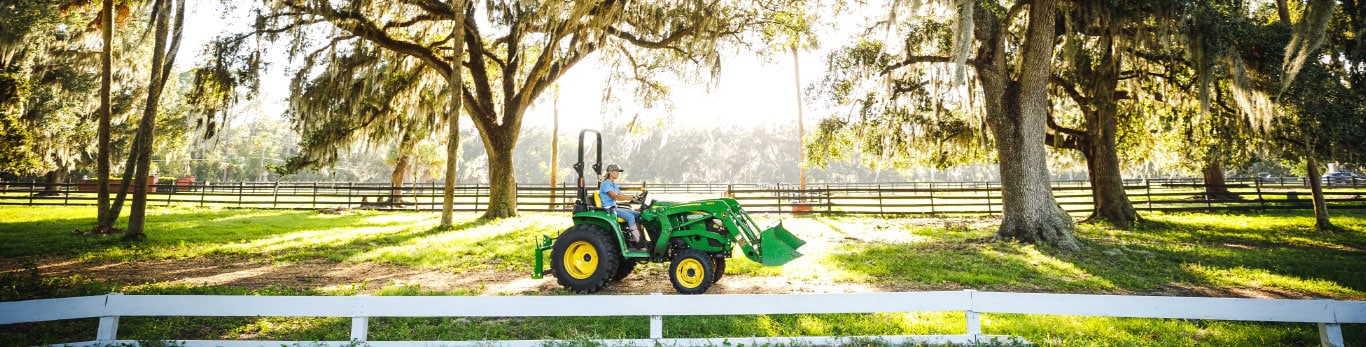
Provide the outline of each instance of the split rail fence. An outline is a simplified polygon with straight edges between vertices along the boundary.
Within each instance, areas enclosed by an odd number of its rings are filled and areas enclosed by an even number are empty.
[[[952,215],[956,214],[989,215],[1001,212],[1001,196],[999,183],[954,182],[918,183],[843,184],[814,184],[802,189],[792,184],[666,184],[622,183],[623,191],[648,190],[654,199],[681,201],[726,196],[735,197],[751,213],[805,214]],[[341,183],[236,182],[212,184],[158,184],[149,195],[149,205],[180,205],[243,208],[315,209],[326,208],[432,211],[441,209],[443,187],[437,183],[411,184],[397,187],[381,184]],[[1229,179],[1223,186],[1230,195],[1209,195],[1205,184],[1197,179],[1129,180],[1124,184],[1130,200],[1139,211],[1190,211],[1312,209],[1311,192],[1303,179]],[[96,197],[90,184],[59,184],[50,186],[32,182],[28,183],[0,183],[0,205],[95,205]],[[520,185],[517,198],[520,211],[570,211],[575,191],[570,186]],[[1366,209],[1366,181],[1323,185],[1328,207],[1335,209]],[[1093,201],[1087,181],[1061,181],[1054,184],[1053,193],[1063,208],[1073,214],[1090,211]],[[482,212],[488,205],[489,189],[488,185],[466,184],[455,187],[455,211]]]
[[[184,340],[165,339],[186,346],[248,346],[271,345],[346,346],[418,346],[441,345],[474,346],[544,346],[555,342],[544,340],[466,341],[369,341],[370,319],[380,317],[519,317],[634,316],[649,317],[650,332],[648,338],[598,341],[606,345],[673,345],[794,344],[837,345],[870,341],[893,343],[970,343],[1011,337],[984,335],[979,314],[991,313],[1311,323],[1317,325],[1322,346],[1345,346],[1341,324],[1366,324],[1366,301],[1222,298],[984,292],[949,291],[836,294],[623,295],[558,296],[277,296],[109,295],[7,302],[0,302],[0,324],[91,318],[99,318],[94,340],[64,344],[72,346],[87,346],[138,343],[117,338],[120,317],[190,316],[211,317],[246,316],[313,317],[351,317],[350,341]],[[845,337],[767,337],[665,338],[664,316],[923,312],[930,311],[964,311],[966,333],[957,335],[912,335]]]

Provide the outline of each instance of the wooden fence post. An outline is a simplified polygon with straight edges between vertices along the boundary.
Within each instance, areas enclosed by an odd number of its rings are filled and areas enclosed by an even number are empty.
[[[882,185],[878,183],[877,188],[877,190],[879,206],[879,214],[882,218],[886,218],[883,203],[882,189]]]
[[[993,206],[992,201],[992,191],[989,186],[986,190],[987,210],[988,215],[990,216],[994,214]]]
[[[825,184],[825,188],[824,195],[826,203],[826,213],[833,213],[833,204],[832,202],[833,194],[830,189],[830,184]]]
[[[935,190],[934,191],[933,183],[929,183],[929,198],[930,210],[930,214],[933,215],[937,213],[936,210],[934,198],[934,194]]]
[[[1144,181],[1146,201],[1148,213],[1152,213],[1152,205],[1151,184],[1146,179]]]
[[[1255,179],[1255,184],[1257,196],[1261,211],[1266,211],[1266,203],[1263,197],[1262,190],[1262,180],[1260,176]]]

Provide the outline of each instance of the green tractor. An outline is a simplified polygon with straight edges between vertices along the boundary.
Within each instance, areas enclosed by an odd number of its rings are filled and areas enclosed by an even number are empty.
[[[780,266],[801,256],[797,249],[806,243],[784,229],[781,223],[762,231],[734,198],[718,198],[687,202],[647,201],[648,192],[643,192],[625,206],[602,206],[596,190],[590,192],[584,178],[584,146],[587,135],[592,134],[597,154],[591,170],[601,178],[601,133],[584,129],[579,135],[578,161],[573,165],[577,176],[577,197],[573,210],[573,225],[554,238],[545,235],[535,249],[533,278],[541,278],[548,273],[554,275],[561,286],[579,293],[592,293],[600,290],[611,282],[619,281],[633,272],[637,264],[649,262],[669,262],[670,279],[675,290],[684,294],[698,294],[706,292],[725,272],[727,258],[731,257],[733,248],[738,244],[746,257],[765,266]],[[630,203],[638,203],[644,240],[633,242],[626,237],[624,221],[613,212],[611,208],[630,208]],[[544,269],[544,253],[551,250],[549,270]]]

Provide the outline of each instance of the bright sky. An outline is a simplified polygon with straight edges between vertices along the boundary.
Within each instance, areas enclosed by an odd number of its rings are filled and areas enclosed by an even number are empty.
[[[671,85],[673,109],[671,126],[699,125],[703,126],[726,125],[749,127],[771,124],[793,124],[796,120],[793,60],[789,53],[781,53],[769,62],[762,62],[750,52],[724,56],[722,71],[713,89],[708,90],[706,85]],[[666,117],[664,110],[639,111],[631,105],[604,107],[602,100],[605,69],[595,61],[584,61],[560,79],[560,127],[562,132],[570,133],[582,128],[600,129],[606,120],[621,125],[639,112],[641,121]],[[203,45],[224,30],[243,31],[247,20],[219,18],[227,11],[217,1],[191,3],[181,51],[177,60],[180,69],[187,69],[199,60]],[[284,111],[284,99],[288,97],[287,78],[279,72],[276,81],[264,80],[261,92],[267,113],[279,114]],[[803,87],[809,85],[824,75],[826,50],[799,52]],[[551,128],[553,119],[549,90],[524,118],[524,126]],[[806,103],[805,122],[810,130],[816,121],[826,115]],[[826,47],[836,47],[841,44],[827,39],[821,43]]]

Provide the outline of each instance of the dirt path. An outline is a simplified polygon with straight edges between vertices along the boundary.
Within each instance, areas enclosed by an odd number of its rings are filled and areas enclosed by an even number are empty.
[[[534,294],[550,293],[561,289],[552,276],[537,280],[529,277],[529,265],[490,266],[460,273],[379,263],[340,262],[323,259],[314,259],[286,263],[217,256],[180,259],[138,260],[115,262],[88,262],[73,258],[50,257],[38,260],[36,265],[40,273],[48,277],[66,277],[76,275],[93,280],[134,287],[147,285],[224,286],[254,289],[280,287],[324,290],[351,287],[362,293],[372,293],[384,288],[401,285],[416,285],[425,291],[459,291],[487,295]],[[710,289],[708,293],[823,293],[942,289],[954,288],[877,287],[859,283],[846,283],[816,278],[801,279],[784,276],[750,276],[731,273],[726,275]],[[837,227],[811,220],[795,219],[786,222],[789,229],[800,230],[809,243],[801,249],[804,254],[826,254],[842,243],[857,242],[913,242],[916,238],[908,233],[887,231],[900,229],[905,220],[878,224]],[[603,292],[610,294],[673,293],[667,273],[667,264],[642,264],[625,280],[608,286]],[[0,273],[21,271],[25,266],[11,259],[0,261]],[[814,257],[804,257],[785,266],[790,267],[819,267]],[[972,221],[946,222],[934,219],[935,227],[947,223],[977,223]],[[732,262],[748,262],[748,259],[733,259]]]

